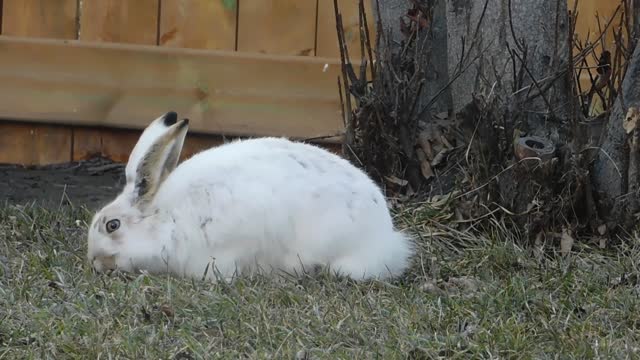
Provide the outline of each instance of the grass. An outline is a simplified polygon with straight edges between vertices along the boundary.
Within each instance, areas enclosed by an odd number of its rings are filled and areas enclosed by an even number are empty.
[[[408,277],[392,283],[370,282],[357,284],[349,281],[322,276],[273,282],[262,278],[243,278],[230,285],[140,275],[131,277],[95,275],[85,263],[85,226],[90,214],[81,208],[52,211],[33,206],[0,206],[0,359],[97,359],[120,358],[140,359],[261,358],[287,359],[504,358],[640,358],[640,293],[637,243],[615,252],[576,247],[569,257],[556,256],[551,250],[535,251],[518,247],[518,237],[498,222],[475,235],[442,224],[452,223],[445,203],[416,206],[398,211],[398,223],[419,233],[420,252]]]

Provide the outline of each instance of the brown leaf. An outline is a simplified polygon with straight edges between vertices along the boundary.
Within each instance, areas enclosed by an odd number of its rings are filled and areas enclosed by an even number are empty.
[[[438,286],[435,281],[431,280],[427,280],[427,281],[419,286],[420,290],[432,295],[438,296],[442,296],[446,293],[439,287]]]
[[[403,187],[407,185],[408,183],[408,181],[403,179],[401,179],[393,175],[389,176],[385,176],[385,179],[390,182],[396,185]]]
[[[598,226],[597,230],[600,235],[605,235],[606,231],[607,231],[607,227],[606,224],[601,224],[603,225]]]
[[[424,153],[429,161],[433,160],[434,155],[432,147],[430,141],[429,133],[426,131],[424,131],[419,134],[418,139],[419,144]]]
[[[564,228],[561,235],[560,251],[562,255],[566,255],[570,253],[574,242],[574,238],[571,236],[570,231],[568,228]]]
[[[160,311],[166,316],[169,318],[173,318],[175,314],[175,312],[173,308],[170,305],[166,304],[162,304],[160,307]]]
[[[417,156],[421,164],[421,172],[425,179],[429,179],[434,176],[434,174],[430,164],[426,157],[424,151],[420,148],[419,147],[416,151]]]
[[[445,147],[445,148],[449,149],[453,149],[453,147],[450,143],[443,134],[442,136],[441,134],[440,139],[441,141]]]
[[[636,128],[638,119],[640,116],[640,111],[635,107],[630,107],[627,112],[626,116],[623,120],[623,127],[625,130],[626,134],[629,134]]]
[[[599,248],[601,249],[605,249],[607,244],[607,239],[604,237],[600,237],[599,240]]]
[[[434,167],[439,165],[445,158],[445,155],[449,152],[445,149],[440,150],[431,162],[431,166],[433,166]]]

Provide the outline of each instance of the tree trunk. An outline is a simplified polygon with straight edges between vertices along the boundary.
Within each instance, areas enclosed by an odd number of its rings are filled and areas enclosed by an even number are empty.
[[[507,113],[511,104],[520,103],[529,123],[529,131],[558,140],[558,124],[545,122],[550,116],[560,123],[569,118],[570,76],[558,79],[544,95],[533,99],[528,99],[550,83],[560,69],[566,68],[570,55],[568,40],[569,31],[566,1],[556,0],[529,1],[525,0],[488,0],[484,1],[466,0],[447,1],[447,27],[449,31],[449,49],[448,53],[449,77],[462,73],[451,89],[455,112],[459,111],[472,102],[472,96],[494,97],[498,101],[497,108]]]
[[[566,0],[542,0],[538,1],[518,0],[456,0],[447,2],[448,55],[449,77],[456,80],[451,87],[454,111],[466,122],[467,131],[473,133],[471,147],[479,154],[472,165],[477,187],[487,182],[488,202],[495,202],[519,216],[514,217],[532,239],[544,229],[561,226],[567,205],[556,207],[552,205],[565,189],[560,179],[567,168],[571,152],[566,145],[570,142],[574,102],[571,96],[571,72],[568,66],[571,56],[569,37],[569,20]],[[552,156],[538,161],[521,159],[537,155],[516,156],[514,148],[523,144],[520,136],[537,136],[544,142],[535,144],[550,144],[547,148],[556,149]]]
[[[430,5],[433,12],[433,22],[430,31],[429,38],[425,38],[423,52],[426,56],[427,64],[425,78],[426,82],[420,99],[418,103],[418,108],[423,108],[430,104],[429,110],[423,114],[421,121],[423,125],[429,121],[429,114],[451,111],[452,106],[451,91],[443,91],[447,86],[449,81],[446,51],[448,47],[447,42],[446,0],[433,0]],[[400,30],[400,20],[412,6],[412,0],[378,0],[381,14],[381,20],[386,34],[391,34],[390,40],[393,45],[400,46],[403,40],[403,36]],[[371,0],[373,4],[372,8],[376,11],[376,0]]]
[[[638,195],[628,194],[628,167],[629,151],[626,143],[628,138],[623,127],[623,121],[629,108],[640,106],[640,47],[636,46],[632,56],[624,79],[622,83],[622,88],[615,102],[605,130],[604,139],[593,166],[592,177],[597,194],[598,207],[603,218],[608,221],[617,222],[623,218],[623,211],[628,210],[625,206],[630,197]]]

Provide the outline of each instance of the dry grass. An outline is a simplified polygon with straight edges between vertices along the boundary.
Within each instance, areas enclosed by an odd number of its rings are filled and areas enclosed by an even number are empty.
[[[0,359],[132,358],[305,358],[350,359],[375,358],[632,358],[640,356],[640,293],[637,243],[614,254],[580,247],[566,259],[549,252],[535,252],[518,247],[516,235],[497,222],[473,233],[453,229],[447,203],[407,207],[398,212],[398,223],[419,233],[420,254],[410,274],[401,281],[390,284],[371,282],[358,284],[325,276],[276,283],[263,279],[240,279],[232,285],[202,283],[142,275],[130,278],[93,275],[84,260],[86,210],[70,209],[53,212],[37,207],[0,206]]]

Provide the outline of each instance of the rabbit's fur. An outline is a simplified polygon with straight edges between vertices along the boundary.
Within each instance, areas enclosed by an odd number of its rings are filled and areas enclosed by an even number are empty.
[[[206,277],[215,281],[218,275],[228,280],[237,273],[278,270],[290,273],[326,266],[331,270],[355,279],[388,278],[400,275],[407,267],[414,248],[409,237],[395,230],[382,192],[366,174],[338,156],[318,147],[281,138],[262,138],[232,142],[199,153],[177,166],[189,120],[177,121],[176,113],[170,112],[153,121],[143,133],[131,154],[125,170],[127,183],[122,193],[94,216],[88,231],[88,258],[96,271],[119,270],[130,272],[143,270],[152,273],[165,273],[192,278]]]

